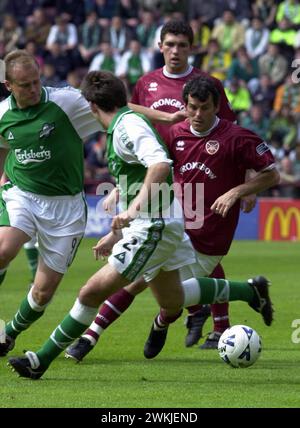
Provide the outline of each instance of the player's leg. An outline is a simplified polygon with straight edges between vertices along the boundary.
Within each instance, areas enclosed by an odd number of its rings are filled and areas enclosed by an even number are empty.
[[[34,237],[28,242],[24,244],[24,249],[28,263],[29,268],[31,273],[31,282],[33,283],[35,276],[37,270],[39,253],[37,247],[37,241],[36,237]]]
[[[35,353],[30,351],[26,353],[26,357],[14,358],[10,358],[9,362],[14,369],[22,376],[37,379],[45,372],[55,358],[69,345],[79,336],[83,333],[93,320],[98,310],[99,305],[109,296],[128,284],[128,280],[124,279],[116,270],[113,266],[107,264],[92,276],[81,289],[77,298],[71,310],[53,332],[49,338],[39,350]]]
[[[240,300],[248,302],[249,306],[262,315],[265,324],[270,326],[273,319],[273,311],[268,289],[269,283],[267,279],[262,276],[257,277],[241,282],[210,278],[192,278],[181,283],[184,291],[184,307],[189,306],[197,302],[201,304],[210,304]],[[159,341],[156,336],[153,346],[151,336],[152,328],[145,345],[145,350],[144,354],[146,358],[154,358],[162,350],[165,340]],[[163,346],[158,347],[159,344]]]
[[[5,355],[13,349],[16,338],[24,331],[28,329],[31,325],[41,317],[52,298],[64,274],[56,272],[50,268],[41,260],[40,260],[34,284],[30,289],[27,295],[21,303],[16,313],[11,321],[7,323],[5,330],[6,334],[6,340],[11,345],[2,350],[1,356]]]
[[[166,340],[169,325],[175,321],[181,316],[184,299],[183,289],[181,285],[181,282],[178,270],[175,270],[166,272],[162,271],[154,280],[149,283],[150,288],[160,307],[160,313],[156,316],[152,325],[148,339],[145,344],[144,349],[144,356],[149,359],[155,357],[160,352],[164,345]]]
[[[229,321],[229,306],[228,302],[224,303],[219,303],[210,305],[211,312],[213,320],[213,331],[208,334],[207,338],[203,344],[198,348],[203,349],[217,349],[219,339],[222,333],[230,326]],[[221,264],[219,263],[209,277],[220,279],[225,279],[225,273]]]
[[[12,227],[4,227],[0,227],[0,269],[5,270],[8,265],[10,261],[14,259],[20,250],[24,243],[30,239],[29,236],[22,231],[16,228]],[[0,343],[0,356],[4,356],[8,352],[14,347],[14,339],[6,336],[5,342]]]
[[[147,288],[147,285],[142,277],[129,285],[119,290],[111,296],[106,299],[102,305],[95,319],[89,327],[77,341],[66,349],[65,357],[74,359],[75,361],[79,362],[94,348],[103,332],[126,311],[133,302],[136,295],[137,295]]]
[[[85,205],[80,194],[80,197],[69,198],[65,199],[61,198],[39,198],[35,196],[36,205],[33,205],[31,216],[34,217],[34,222],[38,230],[38,234],[40,254],[39,264],[34,283],[27,295],[23,300],[13,318],[6,326],[6,333],[7,341],[14,341],[25,330],[26,330],[43,315],[45,309],[50,302],[64,274],[73,261],[78,247],[83,235],[85,226]],[[43,211],[47,213],[44,218],[35,214],[35,210],[39,212],[41,206],[43,207]],[[2,355],[4,355],[13,348],[9,345],[9,349],[2,349]],[[31,236],[36,236],[35,229]],[[26,195],[23,199],[27,202]],[[55,216],[51,215],[55,211]]]

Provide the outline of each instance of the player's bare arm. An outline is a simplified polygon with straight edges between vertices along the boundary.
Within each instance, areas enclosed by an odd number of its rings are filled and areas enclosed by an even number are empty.
[[[181,121],[186,119],[186,114],[185,110],[178,111],[174,113],[169,113],[159,110],[157,110],[131,103],[128,103],[128,105],[132,110],[145,116],[154,123],[157,123],[174,124]]]
[[[8,153],[8,149],[4,148],[5,147],[0,147],[0,176],[2,176],[4,169],[4,165],[6,157]],[[2,181],[1,179],[1,184],[3,184]],[[1,138],[0,140],[1,142]]]
[[[155,183],[159,184],[165,182],[167,178],[170,171],[170,167],[169,163],[165,162],[160,162],[149,167],[143,184],[137,196],[133,200],[129,208],[125,211],[119,214],[113,218],[112,225],[112,229],[121,229],[128,226],[131,221],[136,218],[141,211],[147,211],[147,206],[151,199],[155,198],[155,192],[151,191],[151,184]]]
[[[230,209],[239,199],[252,194],[256,194],[279,183],[280,176],[276,168],[271,169],[273,170],[268,170],[258,173],[255,177],[244,183],[240,185],[233,188],[218,198],[216,200],[211,207],[211,210],[225,218]]]

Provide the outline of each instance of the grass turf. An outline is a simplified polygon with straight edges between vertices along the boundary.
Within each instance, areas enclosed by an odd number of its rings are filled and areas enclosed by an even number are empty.
[[[300,343],[292,343],[292,320],[300,318],[299,305],[299,274],[300,242],[248,242],[240,241],[235,243],[223,263],[228,279],[245,279],[257,274],[264,274],[272,280],[271,293],[275,308],[275,320],[272,327],[266,327],[259,316],[243,302],[233,302],[230,306],[231,324],[246,324],[256,329],[262,337],[263,343],[262,355],[255,365],[247,369],[233,369],[224,364],[214,350],[202,351],[195,347],[188,349],[184,347],[185,328],[183,322],[183,317],[170,328],[168,340],[162,353],[154,360],[144,360],[143,347],[153,318],[158,308],[150,292],[146,291],[137,297],[131,308],[102,336],[98,345],[81,364],[77,365],[61,356],[55,361],[40,381],[34,381],[19,378],[6,367],[7,357],[0,359],[0,408],[51,408],[55,407],[112,408],[199,408],[204,407],[219,408],[236,407],[240,408],[257,407],[299,407],[300,385],[299,358]],[[78,252],[75,262],[64,279],[52,303],[43,317],[18,339],[13,355],[20,355],[24,349],[37,350],[73,304],[77,291],[84,282],[97,268],[98,264],[92,258],[91,248],[95,240],[84,240]],[[11,265],[5,281],[0,290],[0,318],[8,321],[27,291],[26,278],[28,274],[25,257],[22,253]],[[205,324],[205,332],[211,331],[211,318]]]

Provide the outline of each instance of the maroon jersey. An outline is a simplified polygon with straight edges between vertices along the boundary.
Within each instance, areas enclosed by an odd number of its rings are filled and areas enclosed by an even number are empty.
[[[170,139],[166,141],[170,151],[170,155],[174,162],[174,181],[181,184],[188,183],[193,183],[192,206],[194,212],[197,205],[197,196],[195,190],[195,183],[204,183],[204,223],[201,228],[193,229],[185,228],[190,237],[194,247],[199,252],[210,255],[225,255],[229,250],[238,221],[240,206],[239,201],[231,208],[225,218],[212,212],[210,208],[217,198],[235,186],[244,183],[246,169],[252,169],[259,171],[268,168],[273,168],[275,163],[274,159],[266,143],[252,132],[226,120],[220,120],[218,124],[208,135],[201,137],[194,135],[191,131],[188,119],[170,127]],[[186,217],[187,222],[192,220]]]
[[[191,66],[190,66],[187,72],[181,75],[169,75],[164,71],[164,67],[153,71],[140,78],[136,84],[133,92],[131,101],[136,104],[171,113],[174,113],[185,108],[182,96],[183,85],[192,78],[198,76],[209,77],[209,75]],[[236,119],[234,112],[230,108],[229,102],[224,91],[222,84],[218,79],[211,77],[218,89],[220,94],[220,107],[219,116],[224,119],[235,121]],[[171,125],[156,124],[155,127],[163,138],[166,139]]]

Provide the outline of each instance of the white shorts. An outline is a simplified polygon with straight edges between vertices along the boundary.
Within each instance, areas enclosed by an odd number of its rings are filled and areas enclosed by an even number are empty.
[[[182,268],[182,267],[196,263],[195,253],[189,238],[184,231],[184,224],[182,219],[166,219],[159,218],[155,219],[136,219],[131,222],[130,227],[123,229],[123,238],[114,245],[113,249],[108,261],[118,272],[131,282],[142,275],[147,283],[150,281],[158,274],[160,270],[169,271]]]
[[[200,253],[194,250],[196,259],[196,263],[185,266],[180,269],[180,276],[182,281],[192,278],[198,278],[210,276],[210,275],[218,264],[222,261],[223,256],[214,256]]]
[[[20,229],[32,239],[37,233],[38,239],[39,253],[46,265],[55,271],[63,274],[71,264],[73,260],[80,242],[83,236],[86,224],[86,206],[83,194],[80,193],[73,196],[43,196],[20,190],[15,186],[3,191],[2,196],[5,203],[9,219],[10,226]]]

